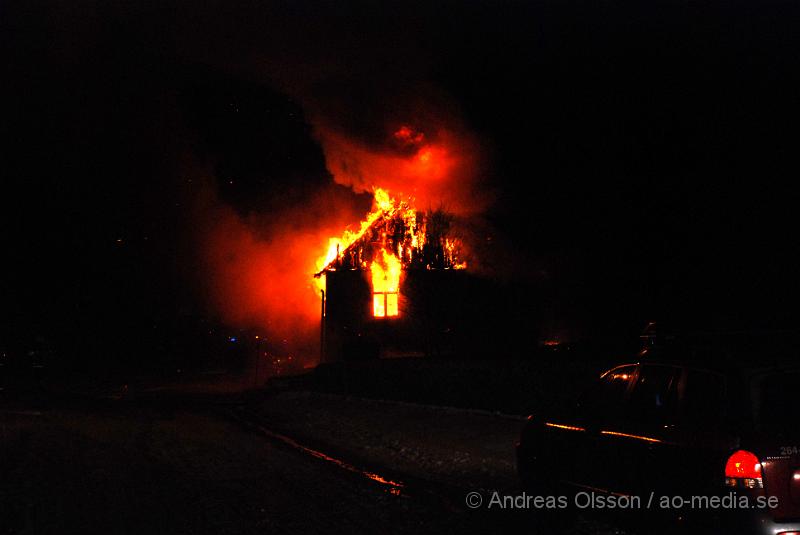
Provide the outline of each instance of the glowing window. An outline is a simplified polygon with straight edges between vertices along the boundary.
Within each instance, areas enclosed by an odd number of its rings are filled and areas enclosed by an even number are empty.
[[[376,317],[395,317],[399,315],[398,298],[398,292],[375,292],[373,295],[373,315]]]

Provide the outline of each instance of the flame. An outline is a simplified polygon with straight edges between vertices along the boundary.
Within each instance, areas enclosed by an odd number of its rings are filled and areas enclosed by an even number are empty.
[[[383,248],[378,258],[371,263],[370,270],[372,275],[373,297],[373,316],[378,317],[391,317],[399,315],[398,298],[401,269],[401,263],[397,256]]]
[[[401,271],[401,264],[399,259],[393,254],[383,249],[381,252],[381,258],[372,262],[370,269],[372,274],[373,292],[397,292],[399,288],[399,283]]]
[[[398,200],[390,195],[387,190],[377,187],[374,191],[373,209],[360,224],[357,230],[345,230],[342,236],[329,238],[327,252],[316,260],[317,275],[316,282],[316,290],[325,290],[325,280],[319,275],[325,270],[335,271],[344,262],[352,269],[365,269],[375,270],[375,262],[382,269],[386,270],[397,263],[398,271],[419,261],[429,238],[426,232],[426,218],[418,218],[418,212],[412,206],[413,198]],[[396,235],[388,236],[385,231],[382,235],[368,237],[373,248],[368,259],[361,256],[345,258],[345,251],[353,244],[362,238],[380,218],[397,221],[402,220],[402,238]],[[440,251],[437,256],[440,268],[449,269],[465,269],[468,265],[460,258],[463,245],[460,239],[452,237],[443,237],[438,244]],[[429,264],[425,264],[427,270],[433,267]],[[396,286],[391,292],[399,292]],[[373,288],[374,292],[385,291]]]
[[[325,278],[322,271],[345,269],[370,271],[373,297],[373,316],[378,317],[394,317],[399,315],[400,278],[403,269],[413,266],[425,268],[465,269],[467,264],[459,259],[462,246],[460,239],[443,237],[434,230],[433,239],[428,233],[429,228],[425,216],[419,218],[412,196],[401,196],[399,200],[382,187],[372,189],[374,197],[372,209],[356,229],[344,231],[342,236],[329,238],[326,253],[317,259],[316,290],[325,290]],[[421,132],[403,125],[393,135],[395,142],[406,154],[386,158],[385,164],[390,164],[393,173],[433,183],[447,175],[453,161],[444,145],[433,143]],[[371,170],[385,182],[386,175],[376,168]],[[363,238],[367,244],[349,247]]]
[[[395,201],[386,190],[377,187],[374,192],[374,202],[372,210],[360,224],[358,230],[353,231],[346,229],[341,237],[331,237],[328,241],[328,248],[326,254],[318,258],[316,262],[316,267],[317,271],[322,270],[338,257],[349,245],[361,238],[370,226],[380,217],[386,213],[392,213],[395,208]],[[325,290],[325,280],[321,277],[316,279],[316,291]]]
[[[374,222],[383,215],[394,216],[401,208],[403,220],[411,231],[412,239],[411,248],[418,248],[424,240],[417,237],[416,220],[416,211],[397,201],[383,188],[375,188],[373,209],[361,223],[357,231],[345,230],[342,236],[329,238],[327,253],[317,259],[316,265],[318,270],[322,270],[337,258],[350,245],[362,237]],[[402,264],[397,255],[384,246],[369,266],[372,275],[371,279],[373,288],[373,314],[377,317],[393,317],[399,315],[399,287]],[[325,290],[325,279],[321,277],[316,279],[317,290]],[[400,254],[405,254],[410,258],[412,252],[400,250]]]

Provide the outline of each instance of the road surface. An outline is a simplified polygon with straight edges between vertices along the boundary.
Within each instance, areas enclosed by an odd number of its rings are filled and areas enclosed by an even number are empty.
[[[427,496],[390,492],[386,486],[308,454],[275,442],[225,416],[225,410],[186,408],[170,410],[149,407],[120,406],[33,411],[0,409],[0,534],[55,533],[212,533],[216,535],[250,533],[396,533],[490,531],[490,526],[476,521],[469,512],[455,511]]]

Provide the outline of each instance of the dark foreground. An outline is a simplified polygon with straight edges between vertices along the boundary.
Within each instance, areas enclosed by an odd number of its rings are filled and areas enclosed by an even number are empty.
[[[526,518],[512,514],[488,515],[470,512],[421,489],[395,492],[385,485],[275,441],[229,418],[229,408],[219,406],[170,408],[114,404],[109,405],[33,410],[17,407],[0,408],[0,533],[345,533],[489,532],[525,522]]]
[[[411,531],[436,516],[411,500],[390,495],[377,486],[336,471],[291,451],[283,450],[221,418],[197,411],[126,408],[112,411],[92,411],[2,412],[2,481],[0,488],[3,520],[0,530],[4,533],[286,533],[386,531]]]

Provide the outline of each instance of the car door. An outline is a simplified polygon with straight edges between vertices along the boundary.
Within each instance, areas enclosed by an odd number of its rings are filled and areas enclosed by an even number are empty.
[[[665,449],[673,446],[670,437],[675,421],[677,406],[677,387],[682,371],[679,367],[657,364],[644,364],[639,366],[635,380],[619,418],[607,422],[600,432],[601,440],[605,442],[603,447],[609,451],[609,465],[612,469],[611,482],[618,493],[642,496],[652,490],[652,479],[665,468],[657,461]]]
[[[574,472],[575,483],[585,487],[614,492],[617,485],[616,480],[618,476],[613,465],[618,456],[613,443],[602,431],[618,420],[623,413],[631,384],[635,381],[637,365],[624,365],[612,369],[605,373],[596,384],[582,395],[579,402],[579,412],[581,417],[577,424],[584,432],[580,433],[581,447],[581,455],[576,461]]]
[[[715,371],[686,367],[678,386],[678,413],[673,425],[664,431],[664,443],[655,449],[655,466],[662,468],[651,476],[655,479],[650,484],[670,494],[691,493],[704,495],[718,489],[720,454],[730,447],[731,436],[728,424],[728,386],[726,376]]]

